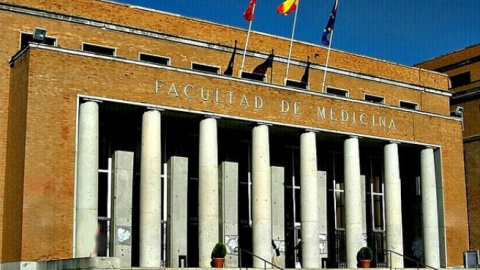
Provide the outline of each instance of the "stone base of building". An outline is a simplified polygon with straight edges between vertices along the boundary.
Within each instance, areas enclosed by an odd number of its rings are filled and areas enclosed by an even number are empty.
[[[175,270],[185,269],[192,270],[198,270],[211,269],[209,268],[147,268],[135,267],[127,268],[121,267],[121,258],[111,257],[92,257],[88,258],[68,259],[36,262],[28,261],[4,263],[0,265],[0,270],[80,270],[85,269],[98,270],[109,269],[124,270],[128,269],[143,270],[166,270],[164,269]],[[396,268],[396,270],[409,269],[415,269],[428,270],[425,268]],[[348,268],[336,269],[328,268],[332,270],[354,270]],[[241,268],[222,268],[226,270],[232,270],[234,269],[241,270]],[[389,270],[389,268],[374,268],[378,270]],[[453,268],[460,268],[469,269],[461,266],[457,266]],[[248,268],[252,270],[261,270],[258,268]],[[437,270],[446,270],[446,268],[441,268]],[[287,268],[283,270],[296,270]]]
[[[0,270],[66,270],[74,270],[90,269],[94,270],[111,269],[121,269],[121,259],[114,257],[92,257],[88,258],[67,259],[37,262],[33,262],[27,261],[6,263],[0,264]]]

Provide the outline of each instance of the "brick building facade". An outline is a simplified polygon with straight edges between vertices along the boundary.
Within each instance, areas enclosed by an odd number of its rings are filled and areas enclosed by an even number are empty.
[[[182,263],[190,267],[209,267],[211,249],[216,242],[226,242],[229,248],[227,266],[263,267],[263,263],[248,256],[237,257],[239,250],[246,250],[270,261],[272,239],[281,248],[280,265],[292,269],[300,260],[304,268],[356,267],[355,254],[360,247],[368,244],[374,251],[374,263],[378,266],[409,267],[409,262],[396,255],[388,262],[388,250],[417,259],[435,267],[462,265],[462,252],[468,249],[468,238],[461,119],[450,115],[448,76],[420,68],[409,67],[335,50],[331,52],[325,91],[321,90],[326,52],[324,47],[298,42],[294,43],[288,86],[284,80],[290,40],[259,33],[251,35],[243,74],[239,69],[246,30],[127,5],[95,0],[1,0],[0,19],[3,36],[0,57],[4,64],[0,69],[0,190],[0,261],[5,269],[22,267],[22,262],[102,256],[121,258],[121,267],[175,267]],[[234,58],[232,76],[223,73]],[[308,66],[309,76],[306,84],[300,81]],[[253,73],[260,65],[267,66],[266,72]]]
[[[480,206],[479,202],[480,194],[480,129],[478,125],[480,118],[480,44],[477,44],[418,64],[419,67],[438,71],[447,74],[450,79],[450,89],[453,93],[451,100],[451,110],[453,114],[461,112],[463,119],[463,134],[465,165],[466,182],[468,206],[469,228],[470,249],[475,250],[480,249]]]

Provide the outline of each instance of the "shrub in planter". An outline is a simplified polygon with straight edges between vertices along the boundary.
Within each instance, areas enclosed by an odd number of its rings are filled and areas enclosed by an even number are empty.
[[[213,267],[222,268],[224,263],[225,257],[227,253],[226,246],[224,243],[218,242],[214,247],[211,254],[212,264]]]
[[[372,260],[373,254],[372,250],[368,247],[362,247],[357,253],[356,259],[360,266],[360,267],[365,268],[369,268],[371,260]]]

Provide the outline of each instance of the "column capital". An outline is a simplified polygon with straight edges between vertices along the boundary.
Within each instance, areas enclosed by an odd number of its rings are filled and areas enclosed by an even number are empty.
[[[103,101],[98,99],[88,98],[84,97],[82,100],[85,102],[92,102],[99,103],[103,103]]]
[[[304,133],[312,132],[313,133],[318,133],[319,131],[318,130],[310,129],[305,129]]]
[[[398,145],[402,143],[399,141],[391,140],[387,143],[390,144],[397,144]]]
[[[261,125],[266,126],[272,126],[272,124],[271,123],[257,122],[257,124],[256,122],[257,126],[263,126]]]
[[[146,111],[156,111],[163,112],[164,110],[164,109],[156,107],[146,107]]]
[[[348,139],[360,139],[361,137],[357,135],[349,135]]]
[[[205,114],[204,117],[205,118],[220,119],[221,119],[221,117],[213,114]]]

